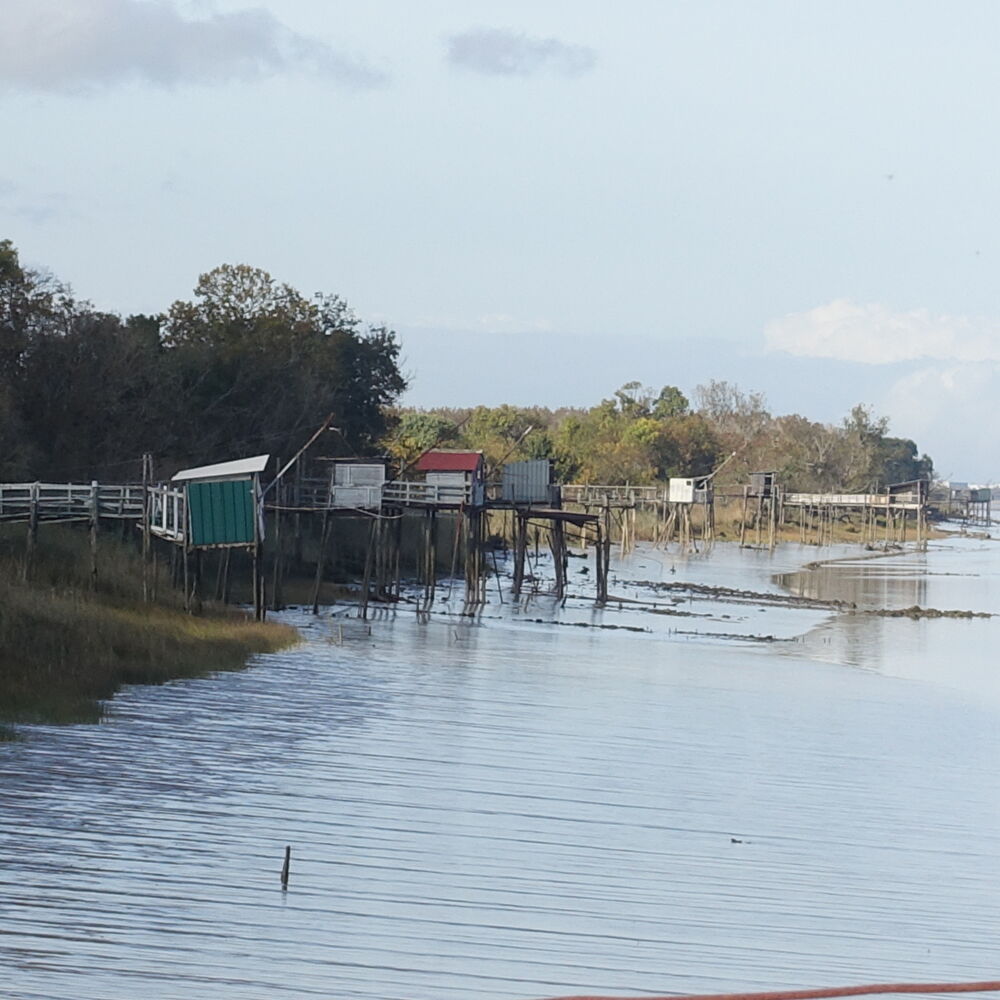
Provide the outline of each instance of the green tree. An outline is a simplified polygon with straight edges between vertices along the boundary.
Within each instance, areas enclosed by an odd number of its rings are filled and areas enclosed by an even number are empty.
[[[420,411],[408,411],[398,417],[394,429],[386,438],[387,449],[397,460],[400,466],[404,467],[414,462],[424,452],[437,447],[447,447],[457,441],[458,431],[455,423],[447,418],[431,413]]]
[[[281,457],[293,453],[305,435],[332,412],[339,434],[336,452],[361,454],[372,449],[388,428],[387,408],[407,386],[398,368],[399,345],[392,331],[382,326],[364,328],[343,300],[333,295],[320,295],[309,301],[289,286],[276,283],[267,272],[244,265],[224,265],[200,277],[193,302],[175,302],[164,321],[164,335],[172,381],[183,404],[175,415],[178,450],[196,450],[207,461],[221,455],[267,450]]]
[[[657,397],[652,406],[652,416],[662,420],[686,416],[690,411],[690,403],[686,396],[675,386],[664,386]]]

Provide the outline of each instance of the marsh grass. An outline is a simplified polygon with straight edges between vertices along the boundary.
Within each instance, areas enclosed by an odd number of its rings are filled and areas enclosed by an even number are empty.
[[[12,734],[11,724],[31,722],[60,724],[100,720],[104,702],[124,683],[160,684],[172,679],[241,668],[252,654],[276,650],[296,642],[295,630],[285,626],[252,622],[243,612],[209,606],[199,618],[183,612],[181,595],[171,588],[168,574],[161,570],[157,582],[157,604],[141,603],[142,575],[140,557],[132,546],[114,537],[101,537],[96,586],[91,587],[88,536],[67,527],[43,526],[29,582],[21,581],[24,564],[23,529],[0,531],[0,740]]]

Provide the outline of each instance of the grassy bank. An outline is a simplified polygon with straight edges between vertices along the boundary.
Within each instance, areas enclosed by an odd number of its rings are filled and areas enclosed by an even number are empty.
[[[142,604],[142,563],[133,545],[112,537],[101,536],[96,587],[90,581],[89,543],[85,534],[66,527],[42,526],[30,579],[24,582],[24,528],[0,531],[0,737],[11,734],[10,724],[22,722],[66,723],[99,720],[103,702],[125,683],[153,683],[241,667],[252,654],[276,650],[296,642],[296,631],[283,625],[254,623],[237,610],[208,607],[200,618],[186,614],[162,567],[156,579],[157,603]]]

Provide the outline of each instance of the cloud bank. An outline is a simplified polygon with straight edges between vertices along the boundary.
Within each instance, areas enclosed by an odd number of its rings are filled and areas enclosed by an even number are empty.
[[[531,76],[546,72],[567,77],[579,76],[593,69],[597,60],[596,51],[588,47],[563,43],[555,38],[532,38],[523,33],[505,29],[482,27],[449,36],[446,40],[448,62],[455,67],[487,75],[504,76]]]
[[[474,318],[449,316],[425,316],[407,324],[411,329],[445,332],[496,334],[549,333],[554,329],[547,319],[519,317],[504,313],[489,313]]]
[[[805,358],[827,359],[883,368],[887,382],[876,409],[889,414],[893,428],[913,439],[936,460],[939,473],[977,481],[995,481],[1000,475],[1000,442],[989,432],[995,424],[995,401],[1000,393],[1000,323],[979,317],[934,314],[924,308],[898,312],[878,303],[861,304],[840,299],[807,311],[790,314],[765,326],[766,345],[773,351]]]
[[[767,325],[765,329],[766,342],[770,349],[798,356],[824,358],[873,364],[886,364],[923,359],[969,362],[1000,361],[1000,324],[980,318],[961,316],[935,315],[924,309],[898,312],[879,304],[857,304],[842,299],[807,311],[788,315]]]
[[[253,80],[282,73],[301,72],[320,75],[348,87],[370,87],[383,82],[383,76],[356,58],[340,53],[322,41],[295,33],[261,7],[191,19],[183,16],[172,0],[5,0],[0,38],[0,89],[75,93],[132,81],[167,87],[185,83],[217,83],[232,80]]]

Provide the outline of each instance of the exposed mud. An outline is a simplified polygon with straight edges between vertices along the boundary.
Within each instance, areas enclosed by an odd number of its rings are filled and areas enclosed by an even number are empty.
[[[901,609],[878,609],[859,612],[861,614],[878,617],[899,618],[909,618],[915,620],[948,618],[955,619],[992,618],[996,615],[986,612],[979,612],[968,610],[943,610],[931,608],[922,608],[915,605],[910,607]]]
[[[836,600],[823,600],[794,595],[763,592],[718,586],[679,582],[669,582],[635,581],[633,585],[647,588],[660,593],[670,593],[703,599],[716,599],[732,603],[748,603],[768,606],[839,610],[853,610],[856,606],[852,602]],[[610,601],[629,600],[622,598],[612,597]]]
[[[745,633],[710,632],[698,630],[685,630],[678,629],[670,631],[672,635],[686,635],[701,638],[707,638],[731,640],[759,643],[790,643],[798,641],[796,637],[780,637],[772,635]]]

